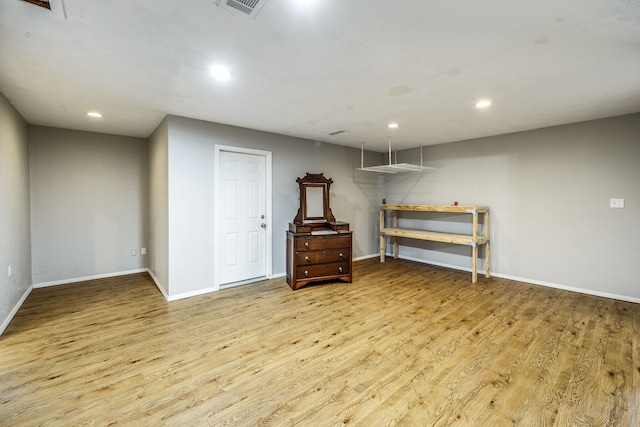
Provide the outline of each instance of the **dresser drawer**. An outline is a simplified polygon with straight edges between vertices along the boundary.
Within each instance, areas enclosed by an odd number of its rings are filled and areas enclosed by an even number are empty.
[[[300,265],[297,269],[296,279],[315,278],[320,278],[328,276],[333,276],[346,274],[350,274],[350,263],[347,261],[343,262],[339,262],[322,264],[308,265]]]
[[[302,252],[296,255],[296,261],[297,265],[301,266],[313,264],[338,262],[347,261],[350,257],[350,248],[343,248],[339,249]]]
[[[294,290],[313,282],[339,281],[351,283],[352,279],[352,232],[347,230],[332,234],[306,234],[293,232],[290,228],[287,232],[286,261],[286,275],[289,286]]]
[[[295,245],[296,247],[296,251],[311,251],[327,249],[336,249],[350,247],[351,233],[347,234],[326,236],[308,236],[297,237]]]

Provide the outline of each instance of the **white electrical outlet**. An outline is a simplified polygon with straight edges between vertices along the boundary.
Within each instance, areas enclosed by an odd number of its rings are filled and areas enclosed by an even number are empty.
[[[10,265],[8,265],[8,277],[11,277],[12,273],[12,266]]]
[[[626,200],[623,198],[611,198],[610,201],[610,208],[624,208],[625,206],[624,201]]]
[[[148,252],[146,252],[146,248],[141,248],[140,250],[140,254],[143,255],[144,255]]]
[[[137,253],[136,249],[132,249],[131,252],[131,256],[136,256],[137,254]]]

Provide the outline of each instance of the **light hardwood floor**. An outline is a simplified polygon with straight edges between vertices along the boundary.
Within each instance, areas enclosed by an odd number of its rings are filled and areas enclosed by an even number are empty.
[[[492,278],[470,284],[470,275],[396,259],[382,264],[373,259],[354,263],[354,282],[310,286],[292,292],[283,278],[167,303],[146,273],[34,290],[0,339],[0,425],[257,426],[387,426],[640,426],[640,305]]]

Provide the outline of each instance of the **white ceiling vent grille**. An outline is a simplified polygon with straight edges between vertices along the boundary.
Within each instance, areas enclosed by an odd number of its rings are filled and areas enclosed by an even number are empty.
[[[267,1],[268,0],[216,0],[216,3],[221,7],[228,10],[232,11],[241,12],[251,17],[255,17],[255,16]]]
[[[27,2],[50,10],[51,8],[50,3],[49,1],[31,0],[23,0]]]

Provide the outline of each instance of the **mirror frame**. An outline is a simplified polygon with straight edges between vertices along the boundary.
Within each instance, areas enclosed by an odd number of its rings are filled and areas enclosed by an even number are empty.
[[[327,203],[325,195],[327,193],[325,184],[309,184],[304,187],[304,197],[305,203],[301,206],[303,207],[302,218],[303,222],[307,223],[320,222],[326,222],[325,215]]]
[[[330,206],[330,186],[333,182],[332,179],[324,177],[323,173],[315,174],[308,173],[302,178],[297,178],[296,182],[299,184],[300,204],[298,211],[293,223],[299,225],[304,224],[308,224],[312,225],[317,224],[321,225],[327,222],[335,222],[335,218],[332,213]],[[308,216],[307,195],[307,188],[322,188],[323,193],[322,198],[322,208],[323,216]]]

